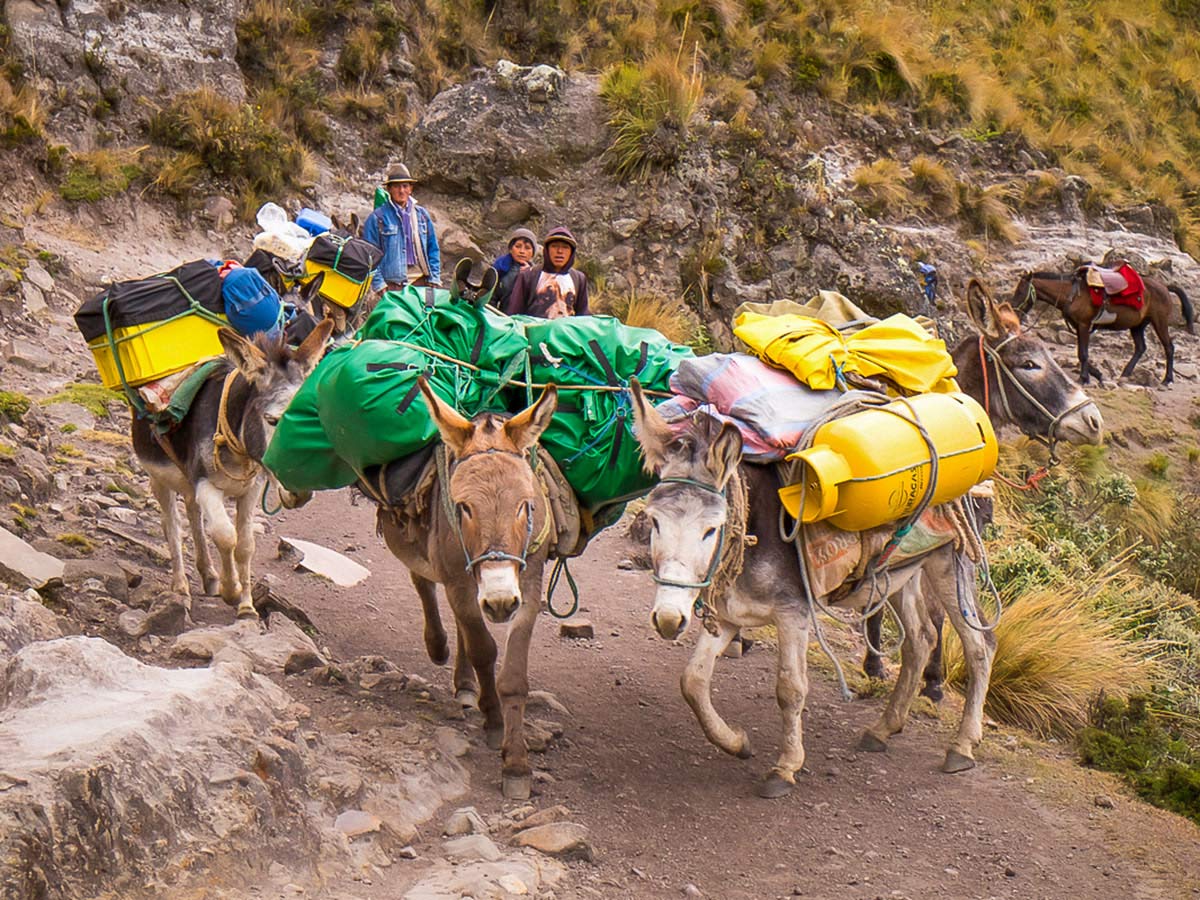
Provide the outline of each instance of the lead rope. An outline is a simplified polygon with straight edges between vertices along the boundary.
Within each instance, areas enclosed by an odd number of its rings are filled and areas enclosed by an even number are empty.
[[[250,458],[243,441],[234,431],[228,420],[228,400],[233,385],[240,372],[235,368],[226,377],[223,387],[219,405],[216,432],[213,438],[213,460],[215,468],[232,480],[244,483],[252,481],[259,474],[260,466],[255,460]],[[246,470],[241,474],[232,474],[221,461],[221,448],[227,449],[232,456],[243,461],[239,464]]]

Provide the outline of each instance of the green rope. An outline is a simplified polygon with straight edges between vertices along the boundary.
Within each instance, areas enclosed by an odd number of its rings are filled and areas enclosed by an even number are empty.
[[[560,619],[565,619],[575,614],[579,608],[580,596],[577,584],[568,567],[568,561],[566,557],[559,557],[556,561],[551,573],[547,587],[546,599],[548,612],[554,617]],[[568,586],[572,594],[572,604],[566,612],[561,613],[554,607],[553,598],[556,591],[560,576],[565,573]]]

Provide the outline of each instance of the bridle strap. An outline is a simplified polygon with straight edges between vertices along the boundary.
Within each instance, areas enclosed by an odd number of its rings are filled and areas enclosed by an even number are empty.
[[[228,419],[228,404],[233,385],[240,373],[236,368],[226,374],[219,403],[216,431],[213,440],[213,466],[231,480],[243,482],[249,482],[257,476],[259,469],[259,464],[251,458],[239,433],[235,433]],[[235,474],[229,471],[221,460],[221,448],[227,449],[244,470],[241,474]],[[239,431],[244,425],[244,416]]]
[[[704,580],[696,583],[676,581],[661,577],[656,571],[652,571],[652,578],[656,584],[670,587],[701,590],[710,587],[722,560],[727,530],[727,516],[719,530],[717,545],[710,560]],[[728,505],[728,485],[724,490],[712,484],[681,476],[661,478],[659,484],[682,484],[699,488],[707,492],[724,497]]]

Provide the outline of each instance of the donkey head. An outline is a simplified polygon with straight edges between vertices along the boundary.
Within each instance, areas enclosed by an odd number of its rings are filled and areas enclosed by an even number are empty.
[[[1012,424],[1028,436],[1083,444],[1099,444],[1103,434],[1103,420],[1099,410],[1082,389],[1054,360],[1042,340],[1032,333],[1023,332],[1019,317],[1008,302],[997,304],[982,284],[972,278],[967,291],[967,310],[979,335],[965,340],[953,351],[960,387],[983,405],[995,425]]]
[[[742,437],[735,427],[702,414],[690,418],[677,427],[669,424],[648,400],[636,379],[631,380],[635,431],[648,473],[659,476],[659,484],[648,494],[645,512],[651,524],[651,555],[657,590],[650,622],[663,639],[674,639],[687,628],[699,592],[710,582],[721,555],[728,511],[725,489],[741,461]]]
[[[259,336],[253,342],[229,328],[220,328],[218,335],[226,356],[242,375],[249,386],[249,393],[241,414],[240,433],[248,453],[255,461],[260,461],[284,412],[305,379],[313,370],[321,358],[333,327],[333,322],[327,319],[321,322],[295,350],[289,348],[281,335],[273,337]],[[287,492],[277,484],[281,500],[289,509],[302,504],[308,497]]]
[[[511,618],[522,602],[520,579],[533,538],[535,516],[541,500],[541,491],[527,455],[551,421],[557,406],[557,389],[550,384],[534,404],[511,418],[484,412],[469,420],[440,399],[422,376],[418,382],[434,422],[452,459],[448,491],[457,521],[449,523],[459,532],[469,571],[476,581],[478,602],[485,617],[498,624]]]

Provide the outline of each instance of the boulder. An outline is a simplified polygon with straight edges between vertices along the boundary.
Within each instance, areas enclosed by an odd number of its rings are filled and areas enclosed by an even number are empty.
[[[517,857],[452,866],[442,861],[435,864],[433,869],[403,895],[403,900],[458,900],[463,897],[486,898],[499,898],[517,896],[554,896],[547,892],[566,875],[566,868],[555,861],[543,858]]]
[[[294,785],[306,775],[300,749],[281,754],[267,746],[271,735],[287,710],[290,698],[270,682],[237,666],[171,670],[141,664],[102,639],[70,636],[32,644],[21,649],[0,671],[0,769],[9,788],[0,792],[0,896],[85,897],[111,891],[118,896],[140,896],[150,883],[199,880],[208,859],[236,867],[247,851],[268,853],[303,872],[320,849],[320,835],[278,779]],[[217,773],[247,770],[243,783],[214,777]],[[279,760],[275,767],[264,763],[267,750]]]
[[[63,576],[64,568],[63,562],[45,553],[38,551],[21,538],[0,526],[0,578],[19,588],[41,588],[50,582]]]
[[[600,155],[608,146],[607,111],[598,94],[598,77],[579,74],[568,75],[549,66],[522,67],[503,61],[474,81],[444,90],[433,99],[409,137],[409,164],[434,191],[490,199],[502,178],[521,177],[543,180],[557,176]],[[515,223],[516,208],[500,213],[500,220]]]
[[[245,99],[245,85],[235,57],[237,39],[235,30],[242,4],[236,0],[157,0],[132,5],[121,0],[78,0],[64,5],[38,0],[9,0],[4,11],[11,33],[12,51],[21,59],[27,72],[87,105],[101,97],[132,123],[140,116],[134,101],[159,101],[205,84],[238,103]]]
[[[35,591],[23,595],[11,592],[0,593],[0,666],[4,665],[12,655],[26,645],[39,641],[51,640],[62,636],[55,615],[40,602]]]
[[[241,620],[228,626],[195,629],[179,636],[172,645],[171,654],[179,658],[219,662],[247,660],[256,671],[266,674],[300,671],[327,663],[313,641],[288,618],[281,615],[271,615],[265,624],[255,620]]]
[[[562,821],[536,826],[520,831],[515,840],[518,845],[535,849],[544,854],[566,859],[581,859],[590,862],[594,857],[593,850],[587,839],[587,829],[580,824]]]

